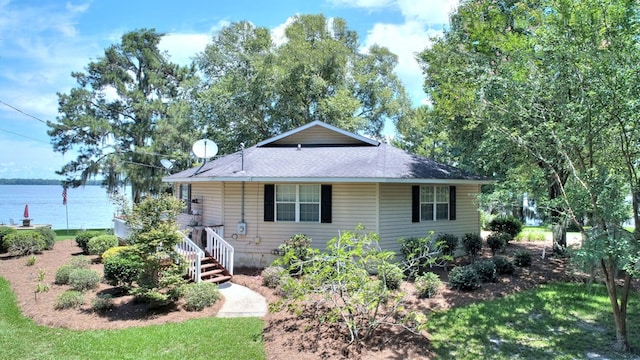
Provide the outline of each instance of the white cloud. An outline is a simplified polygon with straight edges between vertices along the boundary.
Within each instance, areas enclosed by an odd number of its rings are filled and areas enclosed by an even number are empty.
[[[286,28],[293,23],[295,16],[294,16],[287,18],[287,20],[282,24],[281,24],[271,30],[271,36],[273,41],[276,46],[280,46],[286,43],[286,39],[285,32]],[[298,15],[297,13],[296,16]]]
[[[171,62],[185,66],[190,64],[195,56],[196,55],[204,50],[206,46],[210,41],[210,34],[200,34],[194,33],[190,34],[182,33],[171,33],[164,36],[159,44],[159,48],[169,53]]]
[[[411,0],[396,0],[396,4],[405,18],[410,21],[414,20],[425,24],[432,25],[447,24],[449,21],[449,16],[458,4],[458,0],[423,0],[419,1]]]

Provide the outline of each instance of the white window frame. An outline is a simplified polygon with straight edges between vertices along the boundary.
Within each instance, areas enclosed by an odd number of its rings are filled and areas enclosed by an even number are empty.
[[[321,223],[321,201],[322,193],[320,184],[275,184],[274,205],[274,222],[293,222],[316,223]],[[278,218],[278,204],[295,204],[295,220],[282,220]],[[301,201],[300,194],[300,190],[301,186],[313,186],[317,187],[318,197],[318,201]],[[289,201],[278,201],[278,191],[280,186],[295,186],[295,202]],[[317,205],[318,215],[316,220],[301,220],[301,205]]]
[[[450,186],[430,185],[420,185],[420,221],[438,221],[449,220],[450,216]],[[437,217],[438,213],[437,214],[438,205],[442,205],[447,204],[447,217],[438,219]],[[423,216],[423,206],[427,206],[432,205],[432,213],[433,215],[431,219],[428,219]],[[431,189],[433,196],[432,201],[423,201],[423,192],[427,189]],[[438,190],[443,190],[446,195],[446,201],[438,201]]]

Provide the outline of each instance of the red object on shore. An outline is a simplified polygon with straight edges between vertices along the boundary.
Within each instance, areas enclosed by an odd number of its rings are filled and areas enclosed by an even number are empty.
[[[25,219],[28,219],[29,217],[29,213],[28,204],[25,205],[24,213],[23,215]]]

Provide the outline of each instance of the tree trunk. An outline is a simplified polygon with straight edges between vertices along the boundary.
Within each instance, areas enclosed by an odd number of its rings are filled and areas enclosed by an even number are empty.
[[[604,275],[608,294],[613,311],[614,320],[616,331],[616,342],[614,346],[616,350],[625,352],[630,351],[630,347],[627,334],[626,322],[628,294],[630,285],[630,277],[627,273],[625,277],[625,282],[621,296],[620,303],[618,301],[618,294],[615,277],[616,269],[615,262],[610,259],[606,260],[602,258],[600,262]]]
[[[563,215],[563,211],[564,209],[554,204],[554,200],[562,198],[562,187],[554,178],[549,187],[549,197],[551,204],[553,204],[550,210],[550,217],[552,225],[553,241],[553,252],[554,254],[563,256],[565,254],[567,245],[566,232],[566,222]]]

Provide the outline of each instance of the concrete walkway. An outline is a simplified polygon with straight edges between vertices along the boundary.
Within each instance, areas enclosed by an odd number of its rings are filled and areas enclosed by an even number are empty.
[[[265,298],[261,295],[243,286],[227,282],[219,286],[220,291],[224,297],[225,301],[217,316],[220,317],[261,317],[267,314],[267,303]]]

